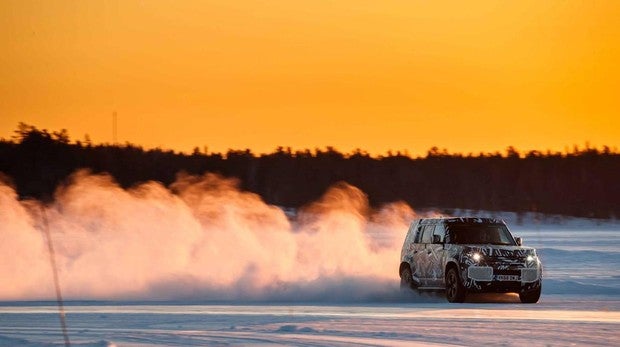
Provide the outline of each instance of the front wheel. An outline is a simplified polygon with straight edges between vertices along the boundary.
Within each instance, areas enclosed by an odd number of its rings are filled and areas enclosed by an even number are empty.
[[[540,297],[541,293],[541,286],[536,289],[531,291],[519,293],[519,297],[522,303],[537,303]]]
[[[462,284],[460,278],[458,274],[457,269],[451,267],[446,274],[446,297],[449,302],[454,303],[460,303],[464,302],[466,294],[466,290]]]

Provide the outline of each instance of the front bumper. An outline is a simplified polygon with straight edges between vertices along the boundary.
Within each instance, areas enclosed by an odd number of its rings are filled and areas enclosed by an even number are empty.
[[[542,269],[540,266],[534,267],[513,267],[504,269],[500,269],[489,266],[477,266],[473,265],[466,268],[463,274],[463,284],[468,291],[485,292],[521,292],[533,290],[541,286],[542,279]]]
[[[528,292],[536,289],[540,287],[542,282],[543,281],[539,280],[534,282],[526,283],[511,281],[485,281],[477,282],[471,286],[467,287],[467,291],[471,292],[490,293],[517,293]]]

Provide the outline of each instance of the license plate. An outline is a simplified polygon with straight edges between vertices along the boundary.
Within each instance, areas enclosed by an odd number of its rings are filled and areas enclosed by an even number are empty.
[[[520,276],[516,275],[497,275],[497,280],[502,281],[518,281],[520,280]]]

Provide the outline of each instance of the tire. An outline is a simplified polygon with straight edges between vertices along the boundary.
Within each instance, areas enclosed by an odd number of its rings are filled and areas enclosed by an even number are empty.
[[[408,266],[404,268],[400,274],[401,281],[400,282],[400,286],[401,290],[404,289],[413,289],[413,281],[412,272],[409,266]]]
[[[446,297],[449,302],[454,303],[460,303],[464,302],[466,294],[466,290],[462,284],[458,273],[456,268],[452,267],[447,271],[445,279],[446,285]]]
[[[541,286],[536,289],[531,291],[519,293],[519,297],[522,303],[537,303],[539,300],[541,293]]]

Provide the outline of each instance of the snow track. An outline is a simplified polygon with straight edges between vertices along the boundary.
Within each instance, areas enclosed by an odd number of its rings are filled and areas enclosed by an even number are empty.
[[[161,303],[148,305],[129,303],[125,305],[71,305],[66,309],[72,342],[79,346],[152,346],[253,345],[339,346],[352,345],[372,346],[379,345],[507,345],[512,346],[617,345],[620,328],[620,300],[613,297],[574,297],[562,295],[550,295],[536,305],[518,304],[518,298],[507,296],[481,295],[473,301],[487,301],[462,304],[432,303],[407,303],[343,305],[183,305]],[[0,307],[0,346],[62,345],[55,307],[40,305],[12,305]]]

